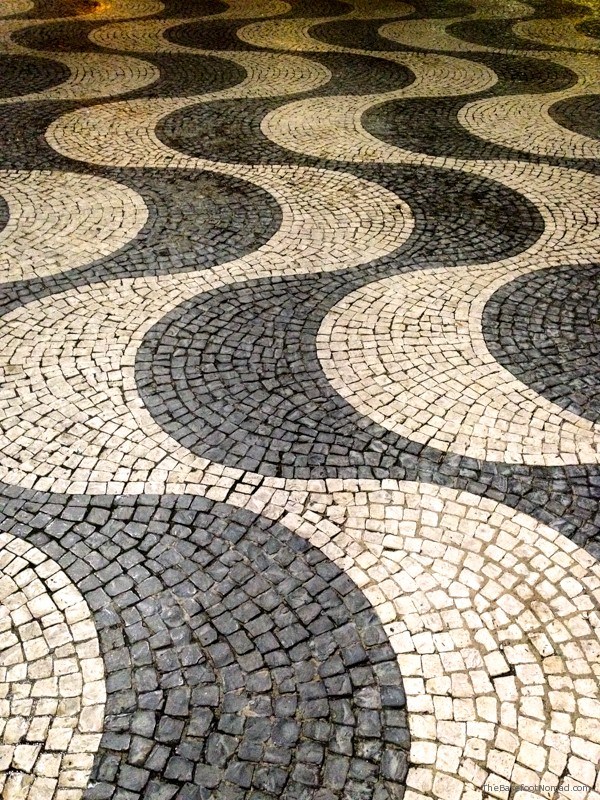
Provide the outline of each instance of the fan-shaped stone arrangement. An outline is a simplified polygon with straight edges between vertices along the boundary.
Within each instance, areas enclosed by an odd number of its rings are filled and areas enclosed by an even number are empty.
[[[56,797],[82,798],[90,778],[94,756],[98,749],[103,729],[106,697],[105,670],[93,617],[85,599],[56,562],[27,542],[3,532],[0,536],[0,692],[2,708],[2,730],[0,736],[0,786],[4,797],[21,797],[30,800],[45,800]]]
[[[598,265],[600,261],[599,29],[594,5],[556,2],[297,0],[5,0],[0,11],[0,792],[4,800],[526,800],[600,800],[600,516]]]

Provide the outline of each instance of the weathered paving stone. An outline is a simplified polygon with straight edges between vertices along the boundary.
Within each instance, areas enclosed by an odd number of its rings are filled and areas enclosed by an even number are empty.
[[[592,138],[600,138],[600,102],[597,96],[577,97],[559,101],[549,109],[550,116],[562,126],[576,132]]]
[[[591,6],[559,0],[519,3],[365,0],[5,0],[0,6],[0,700],[0,794],[7,800],[477,800],[490,796],[524,800],[523,784],[566,785],[543,796],[600,800],[599,685],[600,432],[598,328],[600,30]]]
[[[69,77],[69,71],[66,66],[57,62],[47,59],[25,55],[1,55],[0,60],[0,67],[3,77],[2,84],[0,88],[0,98],[8,98],[40,91],[62,83]]]
[[[571,412],[592,421],[596,421],[600,413],[597,384],[599,351],[598,340],[598,266],[566,268],[540,272],[508,284],[488,301],[483,318],[483,325],[488,346],[496,359],[529,386]]]
[[[90,497],[83,522],[72,521],[67,531],[34,534],[33,539],[66,566],[66,574],[78,576],[78,559],[70,556],[84,546],[91,553],[112,552],[111,568],[96,572],[106,599],[97,607],[98,588],[89,590],[106,670],[107,701],[103,735],[87,797],[118,797],[121,788],[141,798],[174,785],[179,797],[194,796],[196,786],[226,798],[235,787],[260,790],[268,797],[320,785],[322,775],[336,769],[338,729],[348,752],[348,779],[359,793],[376,784],[391,791],[403,782],[408,738],[402,682],[393,649],[366,598],[348,577],[317,549],[283,527],[244,511],[200,498],[158,498],[114,498],[114,508],[127,511],[130,519],[142,508],[154,512],[134,537],[123,537],[96,520],[92,539],[84,534],[87,519],[97,519],[98,505]],[[145,573],[157,583],[152,596],[139,592],[132,578],[139,555]],[[167,517],[170,531],[159,538],[151,531],[153,519]],[[375,729],[384,741],[374,750],[368,745]],[[124,608],[119,600],[133,587],[133,602]],[[77,578],[85,598],[89,578]],[[344,780],[332,796],[341,797],[346,789]],[[360,723],[364,708],[369,710],[368,724]],[[360,758],[361,748],[370,753],[368,764]],[[342,718],[336,708],[340,701],[346,705]],[[394,718],[385,718],[388,710],[399,709]],[[343,680],[331,681],[332,670]]]
[[[379,138],[396,145],[418,152],[423,152],[438,156],[452,156],[470,158],[495,158],[514,159],[522,157],[522,153],[496,145],[476,136],[459,124],[457,116],[464,104],[474,100],[474,96],[452,98],[395,100],[372,109],[365,114],[362,121],[365,128]],[[496,72],[499,81],[484,95],[497,97],[565,91],[577,82],[577,75],[566,67],[552,62],[545,62],[515,54],[510,55],[473,53],[469,56],[472,61],[486,65]],[[573,102],[575,109],[581,104],[593,103],[593,96],[564,101],[567,107]],[[566,128],[570,126],[559,120]]]

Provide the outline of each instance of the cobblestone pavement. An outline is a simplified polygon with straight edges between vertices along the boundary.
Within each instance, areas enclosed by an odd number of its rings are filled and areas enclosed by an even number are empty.
[[[600,24],[597,0],[167,0],[0,0],[0,794],[3,800],[451,800],[600,800]]]

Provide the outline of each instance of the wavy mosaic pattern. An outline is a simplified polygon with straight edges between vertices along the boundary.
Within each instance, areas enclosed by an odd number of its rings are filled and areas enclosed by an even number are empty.
[[[0,281],[6,282],[50,275],[100,259],[118,250],[136,237],[148,219],[148,210],[142,198],[124,186],[100,177],[49,170],[45,171],[5,171],[0,174],[0,193],[7,205],[8,220],[0,234]]]
[[[103,728],[106,697],[105,672],[96,629],[90,609],[82,595],[55,561],[29,543],[4,532],[0,537],[0,560],[3,568],[0,583],[0,628],[1,632],[0,689],[2,698],[3,722],[0,744],[1,763],[0,786],[4,797],[21,797],[26,800],[59,797],[67,791],[75,798],[81,798],[90,778],[94,757],[99,747]]]
[[[376,0],[4,0],[0,14],[0,791],[6,800],[527,800],[600,799],[600,443],[598,295],[600,252],[600,72],[598,12],[593,4]]]

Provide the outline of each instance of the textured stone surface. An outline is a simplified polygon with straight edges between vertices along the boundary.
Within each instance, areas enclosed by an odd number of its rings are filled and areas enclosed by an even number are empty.
[[[398,796],[406,774],[409,737],[401,675],[392,646],[374,609],[352,580],[317,548],[282,526],[248,512],[204,499],[172,496],[104,498],[82,497],[16,501],[1,527],[12,527],[10,513],[19,508],[22,530],[75,579],[94,614],[106,670],[106,711],[103,736],[86,798],[119,797],[121,789],[151,797],[155,793],[219,797],[239,797],[252,789],[273,797],[285,787],[289,798],[326,785],[331,797],[373,795]]]
[[[600,800],[600,514],[600,447],[598,277],[600,250],[599,28],[592,6],[568,2],[380,0],[4,0],[0,8],[0,749],[0,792],[5,800],[478,800],[490,797]]]
[[[547,270],[515,281],[505,286],[489,301],[484,313],[483,326],[488,346],[495,358],[528,385],[554,402],[591,421],[597,421],[600,416],[597,380],[600,373],[598,361],[600,357],[600,319],[598,313],[599,269],[596,264],[587,267]]]

